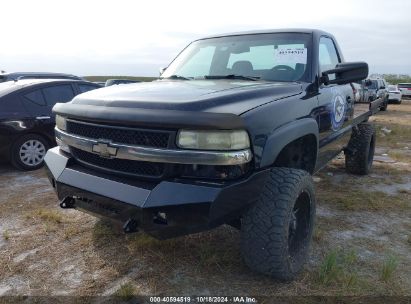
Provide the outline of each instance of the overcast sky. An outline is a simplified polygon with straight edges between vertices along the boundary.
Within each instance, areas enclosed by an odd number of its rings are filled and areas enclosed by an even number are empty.
[[[1,31],[0,38],[0,69],[8,71],[39,71],[62,72],[84,75],[112,75],[157,76],[159,68],[167,65],[190,40],[213,34],[246,30],[274,28],[303,27],[323,29],[335,35],[338,40],[347,61],[365,60],[369,63],[371,73],[411,73],[411,1],[407,0],[371,1],[359,0],[355,1],[275,0],[266,1],[214,0],[201,1],[169,0],[145,1],[127,0],[69,1],[41,0],[31,1],[12,0],[2,2],[0,12]]]

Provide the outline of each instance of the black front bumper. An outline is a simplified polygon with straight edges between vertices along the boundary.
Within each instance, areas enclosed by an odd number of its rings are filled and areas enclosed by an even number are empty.
[[[67,154],[56,147],[47,152],[45,161],[50,181],[58,196],[59,200],[67,202],[66,206],[82,210],[98,216],[109,218],[124,224],[128,223],[132,227],[136,227],[158,238],[163,239],[203,231],[231,221],[238,218],[247,207],[254,202],[263,186],[268,170],[260,171],[243,180],[222,184],[209,182],[178,180],[173,180],[157,182],[147,182],[104,174],[96,171],[87,169],[79,165]]]

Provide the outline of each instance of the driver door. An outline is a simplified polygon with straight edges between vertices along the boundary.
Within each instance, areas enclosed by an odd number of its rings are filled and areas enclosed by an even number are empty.
[[[320,148],[318,162],[318,167],[321,168],[330,160],[340,153],[349,140],[354,108],[354,97],[353,90],[350,84],[340,85],[335,84],[327,85],[322,84],[319,88],[318,100],[320,109],[320,117],[319,122],[320,140],[319,144]],[[330,37],[324,36],[320,38],[319,49],[319,65],[320,74],[324,71],[335,68],[336,65],[341,62],[341,58],[333,41]],[[329,75],[331,81],[336,75]]]

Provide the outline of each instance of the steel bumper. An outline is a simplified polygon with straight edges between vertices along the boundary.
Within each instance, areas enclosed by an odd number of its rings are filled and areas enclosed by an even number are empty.
[[[174,180],[155,182],[148,182],[114,176],[90,170],[80,166],[74,161],[70,155],[55,147],[47,152],[45,159],[46,167],[50,181],[60,201],[68,203],[63,207],[80,209],[98,216],[109,218],[124,224],[132,222],[140,229],[158,238],[167,238],[205,230],[230,221],[236,218],[255,200],[264,184],[268,170],[260,171],[242,180],[224,184],[217,183],[181,180]]]

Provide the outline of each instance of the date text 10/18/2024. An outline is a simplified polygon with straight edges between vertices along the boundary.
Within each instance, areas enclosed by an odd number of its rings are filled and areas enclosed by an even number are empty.
[[[190,297],[185,296],[183,297],[150,297],[150,303],[207,303],[257,303],[256,299],[252,297],[235,296],[229,297],[221,296],[217,297],[209,296],[200,296]]]

